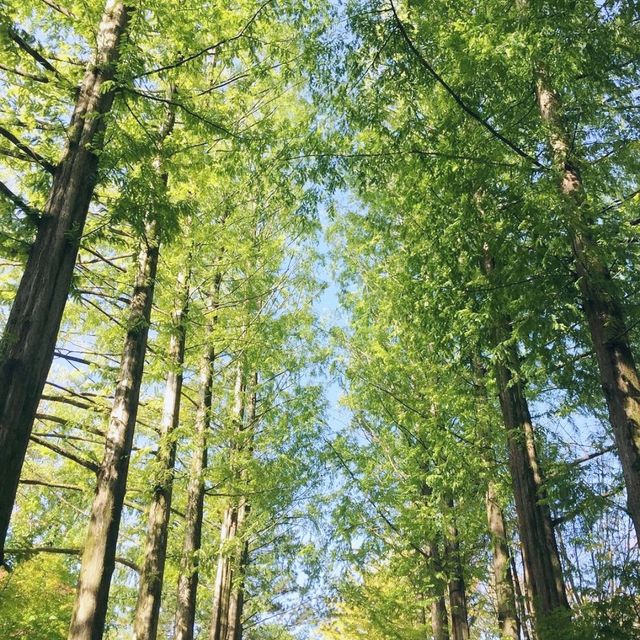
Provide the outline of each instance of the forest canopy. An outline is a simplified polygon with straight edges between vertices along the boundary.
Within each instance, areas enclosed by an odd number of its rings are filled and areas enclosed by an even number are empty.
[[[640,636],[640,292],[640,8],[630,0],[355,0],[335,1],[3,0],[0,14],[0,638],[36,640],[298,640],[631,640]]]

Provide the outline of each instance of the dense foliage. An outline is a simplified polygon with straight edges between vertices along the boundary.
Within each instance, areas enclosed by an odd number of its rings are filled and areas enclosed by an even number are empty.
[[[0,533],[12,513],[0,572],[0,636],[9,638],[276,639],[297,637],[460,640],[494,638],[631,640],[640,632],[640,470],[639,284],[638,263],[640,112],[638,108],[640,12],[634,2],[516,0],[295,2],[155,2],[8,0],[0,10],[0,309],[5,330],[0,350]]]

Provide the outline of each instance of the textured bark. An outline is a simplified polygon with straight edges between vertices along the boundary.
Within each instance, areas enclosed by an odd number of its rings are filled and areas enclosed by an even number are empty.
[[[172,318],[174,331],[171,335],[168,354],[169,366],[165,388],[158,457],[159,473],[149,510],[147,535],[143,564],[141,569],[137,604],[134,625],[135,640],[155,640],[158,626],[167,543],[168,529],[172,499],[176,446],[174,433],[179,424],[186,332],[185,322],[188,310],[189,290],[189,273],[181,273],[178,277],[178,282],[181,292],[177,306]]]
[[[537,622],[557,609],[569,610],[564,581],[550,510],[547,504],[542,472],[539,466],[532,423],[522,381],[518,375],[519,361],[515,347],[508,345],[506,355],[496,361],[495,372],[503,420],[507,433],[509,466],[526,571],[530,582],[530,593]],[[497,317],[493,330],[495,346],[502,343],[508,334],[508,319]],[[495,278],[495,264],[487,243],[483,246],[482,269],[489,278]]]
[[[425,547],[427,559],[428,571],[432,584],[428,594],[431,604],[431,623],[433,636],[434,640],[450,640],[449,630],[448,616],[445,593],[447,590],[447,583],[440,577],[443,573],[443,563],[437,538],[435,537],[427,541]],[[430,496],[432,492],[431,488],[426,482],[422,482],[420,492],[425,500]],[[425,473],[429,472],[428,465],[425,465]]]
[[[510,554],[511,570],[516,598],[516,602],[519,615],[520,627],[524,640],[530,640],[531,634],[530,636],[529,629],[531,620],[531,616],[529,612],[529,602],[522,591],[515,561],[513,554]]]
[[[434,640],[450,640],[448,620],[448,614],[446,604],[446,599],[444,593],[446,585],[436,578],[435,581],[435,586],[431,593],[431,623],[433,636]],[[440,554],[437,543],[433,542],[427,545],[427,551],[431,561],[432,569],[434,575],[442,570]]]
[[[242,627],[241,622],[244,599],[243,577],[248,557],[248,546],[246,541],[239,540],[249,511],[249,504],[244,496],[230,502],[226,508],[221,530],[220,547],[214,591],[212,618],[209,636],[210,640],[242,640]],[[235,398],[233,413],[233,419],[237,426],[235,430],[235,441],[232,445],[230,454],[233,458],[235,454],[251,449],[250,439],[256,413],[256,396],[253,392],[244,425],[244,404],[245,386],[242,366],[238,365],[234,394]],[[243,468],[234,467],[232,458],[232,470],[240,482],[246,476]]]
[[[137,415],[140,388],[142,380],[159,250],[155,223],[151,222],[146,225],[146,235],[139,253],[136,281],[129,312],[128,328],[121,360],[120,371],[107,432],[106,447],[98,478],[81,566],[78,588],[69,634],[69,640],[99,640],[103,635],[111,576],[113,572],[119,527],[126,488],[126,483]]]
[[[59,327],[66,302],[82,233],[96,181],[99,152],[103,145],[105,122],[104,115],[110,111],[114,97],[114,90],[103,90],[104,82],[114,79],[119,47],[127,26],[129,11],[121,1],[108,0],[97,36],[97,52],[94,60],[87,70],[79,89],[77,101],[67,133],[67,146],[62,160],[56,168],[50,193],[0,344],[0,564],[4,563],[3,550],[21,471],[40,396],[52,361]]]
[[[565,220],[569,235],[584,313],[589,329],[597,361],[601,385],[603,389],[627,491],[627,505],[637,536],[640,540],[640,379],[629,340],[628,329],[621,303],[621,296],[614,283],[608,267],[600,255],[590,231],[592,214],[587,203],[578,160],[572,157],[570,139],[562,120],[560,103],[543,70],[538,70],[536,89],[540,116],[546,127],[555,165],[560,173],[559,189],[565,204]]]
[[[216,356],[212,340],[212,325],[217,321],[214,315],[208,328],[205,343],[205,351],[200,362],[199,385],[200,391],[195,426],[194,448],[187,492],[187,505],[185,515],[185,528],[180,572],[177,590],[177,604],[174,625],[175,640],[193,640],[198,579],[198,555],[201,544],[204,500],[204,475],[207,465],[207,432],[209,428],[212,402],[213,368]],[[214,313],[217,306],[222,275],[217,274],[209,307],[210,313]]]
[[[246,502],[242,501],[237,505],[230,505],[226,508],[221,533],[221,548],[218,561],[214,592],[212,619],[209,636],[210,640],[240,640],[242,636],[241,618],[243,601],[244,601],[242,579],[247,553],[247,543],[242,541],[239,553],[236,544],[239,533],[243,527],[248,510]]]
[[[546,493],[538,461],[531,419],[522,383],[519,379],[515,379],[507,367],[499,363],[496,368],[503,417],[507,431],[509,451],[509,463],[518,518],[519,530],[536,618],[541,618],[559,608],[568,608],[564,582],[550,511],[546,501]]]
[[[490,481],[486,496],[487,519],[492,548],[492,564],[498,622],[502,638],[512,640],[520,640],[520,627],[517,613],[509,550],[503,514],[499,504],[495,485]]]
[[[448,586],[450,608],[452,640],[469,640],[469,627],[465,584],[460,552],[457,527],[452,523],[447,526],[447,533],[445,537],[445,552],[449,575]],[[452,500],[449,506],[453,512],[454,505]]]

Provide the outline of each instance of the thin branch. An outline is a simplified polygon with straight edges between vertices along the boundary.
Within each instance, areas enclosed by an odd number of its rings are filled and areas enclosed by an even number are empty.
[[[521,157],[527,160],[540,169],[546,170],[546,167],[503,135],[475,110],[467,104],[432,66],[418,49],[409,36],[404,24],[398,16],[393,0],[390,0],[390,4],[394,17],[396,23],[404,40],[411,51],[421,64],[428,72],[445,90],[454,100],[463,111],[480,124],[496,138]]]
[[[75,19],[75,15],[71,11],[57,3],[52,0],[42,0],[42,2],[59,13],[70,19]]]
[[[9,36],[21,49],[27,53],[43,67],[48,71],[52,72],[57,77],[61,77],[61,75],[58,71],[43,55],[30,45],[23,38],[14,27],[10,27],[8,31]]]
[[[70,460],[91,471],[96,474],[98,474],[100,470],[100,465],[92,461],[83,458],[56,445],[39,438],[35,435],[31,435],[31,440],[36,443]]]
[[[29,556],[44,553],[81,556],[84,550],[80,548],[70,548],[47,546],[43,546],[41,547],[19,548],[10,548],[5,550],[5,553],[9,555],[22,556]],[[133,570],[139,573],[140,569],[136,563],[120,556],[116,556],[115,559],[116,562]]]
[[[249,28],[256,20],[265,7],[270,4],[273,0],[265,0],[255,12],[250,19],[236,35],[219,41],[192,54],[180,58],[174,62],[164,66],[156,68],[138,75],[135,78],[145,77],[178,67],[186,63],[196,59],[213,51],[224,45],[242,38]]]
[[[48,173],[53,174],[56,169],[55,165],[47,160],[24,143],[12,133],[0,125],[0,134],[8,140],[27,156],[31,158],[46,170]]]
[[[23,211],[29,219],[37,224],[41,220],[41,216],[39,212],[31,206],[19,196],[12,191],[4,182],[0,181],[0,193],[17,208]]]
[[[48,83],[49,81],[48,77],[29,73],[15,68],[12,68],[2,64],[0,64],[0,70],[17,75],[21,77],[42,83]]]

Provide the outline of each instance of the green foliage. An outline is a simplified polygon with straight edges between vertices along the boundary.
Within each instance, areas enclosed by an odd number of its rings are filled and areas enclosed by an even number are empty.
[[[50,556],[43,555],[33,557],[18,564],[10,574],[3,577],[0,583],[0,634],[6,639],[61,640],[67,637],[68,623],[71,614],[75,592],[75,578],[68,559],[61,556]]]

